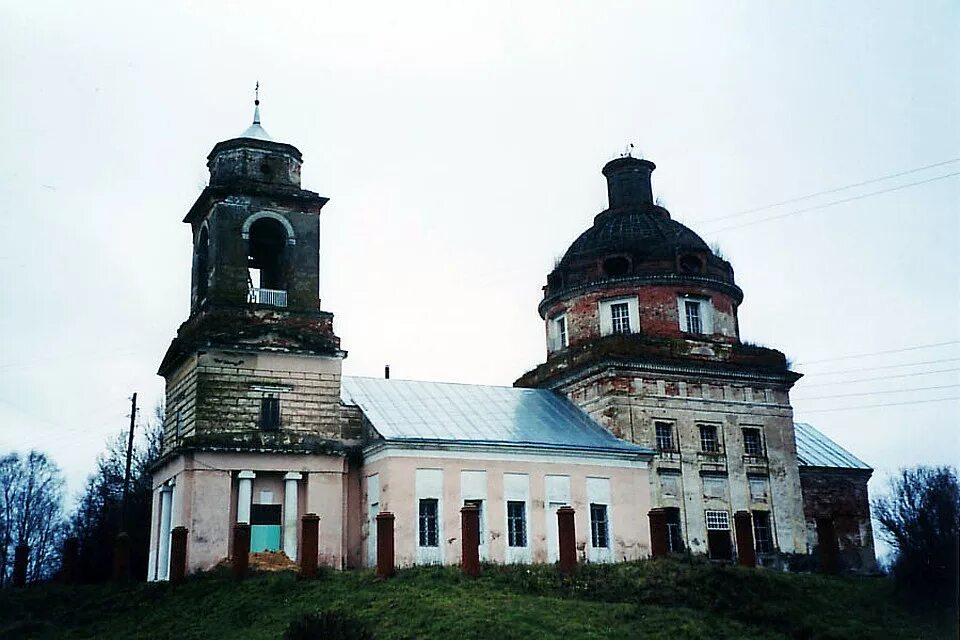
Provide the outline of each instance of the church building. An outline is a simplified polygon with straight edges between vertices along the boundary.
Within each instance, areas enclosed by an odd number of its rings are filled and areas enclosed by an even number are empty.
[[[334,331],[333,314],[319,308],[319,216],[328,199],[300,186],[301,152],[292,145],[273,141],[261,125],[257,100],[253,124],[238,137],[217,143],[207,158],[210,180],[182,221],[190,225],[194,249],[189,312],[158,368],[167,384],[162,458],[155,466],[149,578],[161,581],[169,576],[171,529],[187,527],[187,570],[206,570],[230,557],[234,524],[251,524],[251,551],[278,551],[300,561],[300,517],[311,512],[320,518],[319,561],[335,568],[372,566],[376,559],[376,514],[393,512],[398,565],[460,562],[460,507],[479,507],[481,558],[494,562],[556,562],[558,507],[574,507],[579,560],[586,562],[626,561],[647,557],[657,549],[704,554],[721,561],[754,548],[762,563],[781,566],[784,554],[806,554],[824,543],[854,553],[860,570],[872,569],[873,553],[865,486],[871,470],[817,431],[796,431],[788,391],[801,374],[790,371],[782,352],[741,342],[736,315],[743,297],[729,264],[652,200],[651,162],[626,156],[605,165],[610,202],[549,275],[539,310],[546,327],[547,359],[509,387],[351,377],[340,374],[346,353]],[[836,492],[852,496],[839,516],[832,511]],[[801,444],[817,450],[805,457]]]

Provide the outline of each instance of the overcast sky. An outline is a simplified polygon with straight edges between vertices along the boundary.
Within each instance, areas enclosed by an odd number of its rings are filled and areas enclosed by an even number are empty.
[[[657,165],[653,187],[674,216],[723,249],[746,296],[740,312],[741,338],[782,349],[805,375],[793,393],[796,418],[813,424],[878,470],[870,487],[877,494],[889,473],[903,465],[956,463],[960,457],[960,266],[960,126],[960,3],[944,2],[539,3],[266,3],[0,2],[0,274],[0,451],[44,449],[64,468],[75,495],[108,437],[125,427],[130,392],[139,391],[144,419],[163,393],[156,371],[162,354],[188,313],[191,237],[180,221],[207,180],[205,157],[216,142],[236,136],[250,124],[253,83],[261,81],[263,125],[275,139],[295,144],[304,154],[303,186],[331,198],[321,217],[321,296],[348,353],[345,374],[378,376],[389,362],[395,377],[507,385],[546,356],[537,306],[552,263],[606,205],[602,166],[630,142]],[[733,217],[724,216],[836,188],[830,193]]]

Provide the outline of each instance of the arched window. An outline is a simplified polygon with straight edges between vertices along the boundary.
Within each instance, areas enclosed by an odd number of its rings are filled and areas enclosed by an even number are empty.
[[[271,217],[263,217],[254,221],[249,227],[248,256],[249,282],[252,289],[262,289],[280,291],[287,291],[286,273],[285,252],[288,242],[287,234],[283,224]]]

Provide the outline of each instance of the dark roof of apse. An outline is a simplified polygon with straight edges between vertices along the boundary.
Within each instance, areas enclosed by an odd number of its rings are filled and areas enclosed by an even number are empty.
[[[422,443],[479,444],[513,447],[533,447],[539,449],[583,453],[606,453],[634,455],[650,455],[652,450],[620,440],[597,423],[566,397],[550,390],[480,385],[344,376],[341,380],[341,399],[344,404],[358,406],[375,429],[386,441]]]

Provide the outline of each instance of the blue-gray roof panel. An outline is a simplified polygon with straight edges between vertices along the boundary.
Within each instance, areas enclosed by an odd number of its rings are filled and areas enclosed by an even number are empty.
[[[794,423],[796,440],[798,464],[802,466],[856,469],[870,470],[871,468],[808,423]]]
[[[565,397],[550,390],[343,376],[341,387],[341,400],[346,404],[359,406],[374,428],[387,440],[427,440],[449,442],[531,445],[568,449],[575,448],[632,453],[652,453],[648,449],[620,440],[591,419],[588,415]]]

